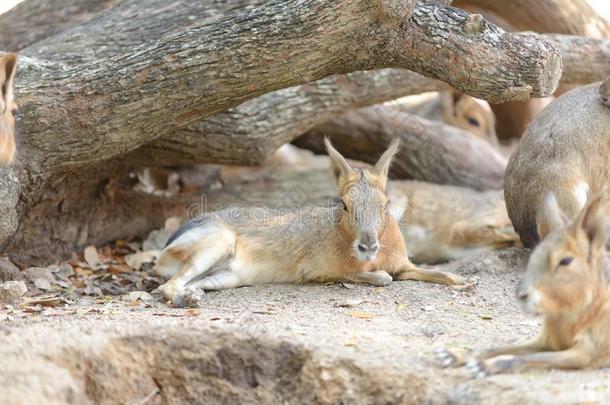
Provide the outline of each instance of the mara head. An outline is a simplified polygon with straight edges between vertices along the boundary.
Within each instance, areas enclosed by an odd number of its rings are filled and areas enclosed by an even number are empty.
[[[606,261],[606,252],[605,247],[608,235],[607,220],[605,216],[605,199],[598,197],[590,200],[577,216],[569,222],[559,207],[555,196],[551,193],[546,198],[544,205],[545,215],[552,230],[532,252],[524,275],[517,288],[517,297],[524,310],[531,313],[550,316],[574,314],[587,307],[592,301],[598,289],[606,285],[605,269]]]
[[[442,92],[443,121],[450,125],[458,127],[476,136],[484,139],[494,145],[498,143],[495,129],[495,117],[488,103],[482,100],[476,99],[470,96],[453,91]]]
[[[13,82],[16,70],[17,58],[15,54],[7,53],[0,60],[0,165],[6,165],[11,163],[14,157],[16,148],[15,143],[15,120],[14,116],[17,106],[14,101],[13,90]]]
[[[382,247],[380,239],[390,219],[399,216],[391,206],[385,190],[389,168],[393,157],[398,150],[399,140],[395,139],[372,169],[353,168],[341,154],[332,145],[326,137],[325,144],[330,158],[332,173],[342,205],[342,210],[339,225],[344,236],[352,241],[353,255],[360,261],[373,261]]]

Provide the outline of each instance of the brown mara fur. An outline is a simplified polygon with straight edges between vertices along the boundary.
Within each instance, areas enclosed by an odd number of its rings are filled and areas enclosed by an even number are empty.
[[[526,247],[533,247],[549,233],[551,226],[543,210],[544,196],[551,192],[556,196],[560,207],[569,217],[574,217],[584,206],[589,197],[603,192],[610,184],[610,166],[608,162],[610,155],[610,108],[604,104],[600,95],[600,81],[593,84],[575,89],[564,94],[548,105],[532,122],[527,129],[521,142],[509,160],[505,177],[505,193],[507,209],[515,229]]]
[[[494,146],[498,147],[498,141],[495,128],[496,121],[490,106],[486,101],[476,99],[470,96],[454,91],[445,91],[440,93],[440,97],[442,105],[442,119],[447,124],[458,127],[470,133],[487,141]]]
[[[13,83],[16,70],[17,60],[17,56],[12,53],[6,53],[0,60],[0,165],[9,165],[13,160],[16,152],[15,133],[15,120],[14,116],[17,106],[14,101],[13,90]]]
[[[159,288],[173,306],[195,306],[199,304],[204,290],[216,290],[261,283],[296,283],[338,281],[362,282],[377,285],[386,285],[393,280],[418,280],[460,286],[467,285],[465,280],[454,274],[419,268],[409,261],[405,242],[398,225],[396,211],[402,211],[390,202],[385,191],[388,170],[393,156],[399,147],[395,140],[372,169],[354,169],[326,140],[336,186],[342,202],[339,206],[327,208],[304,208],[291,212],[262,208],[238,208],[210,213],[185,225],[169,240],[158,261],[156,268],[157,274],[171,279]]]
[[[404,237],[408,244],[409,259],[417,263],[436,263],[465,258],[505,247],[520,245],[519,237],[514,230],[507,213],[502,190],[476,191],[468,188],[406,180],[393,180],[388,183],[388,193],[400,193],[406,196],[407,208],[399,224]]]
[[[609,200],[598,197],[589,202],[573,221],[567,223],[565,214],[561,211],[554,196],[550,193],[543,205],[550,227],[548,236],[537,246],[530,257],[526,271],[517,289],[517,298],[525,311],[544,316],[544,327],[542,333],[531,342],[520,345],[496,348],[473,354],[470,361],[466,362],[467,358],[443,349],[436,352],[446,366],[467,364],[473,374],[477,376],[530,368],[550,368],[573,369],[610,366],[610,288],[607,278],[608,265],[605,245],[608,238],[608,223],[605,214]]]

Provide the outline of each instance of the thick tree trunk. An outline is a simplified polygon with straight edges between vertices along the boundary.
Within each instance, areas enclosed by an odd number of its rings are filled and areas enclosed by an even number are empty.
[[[480,190],[502,188],[506,159],[484,140],[470,135],[457,128],[426,120],[394,109],[381,106],[373,106],[345,114],[316,127],[295,142],[299,146],[323,153],[323,136],[328,135],[337,149],[347,157],[371,162],[375,161],[392,139],[398,137],[402,140],[401,147],[391,169],[394,177],[421,180],[437,183],[464,186]]]
[[[17,100],[21,106],[17,126],[20,134],[19,163],[0,178],[6,198],[0,199],[0,237],[4,250],[26,262],[61,256],[89,240],[101,240],[111,227],[124,230],[127,212],[119,212],[102,225],[88,215],[102,206],[108,212],[119,200],[102,200],[103,193],[112,193],[114,176],[122,170],[112,159],[149,143],[176,130],[268,92],[341,73],[370,68],[395,67],[413,68],[446,80],[466,93],[499,101],[548,94],[555,89],[561,69],[557,51],[538,37],[507,34],[459,10],[437,6],[421,6],[411,19],[412,0],[341,0],[270,1],[258,6],[240,9],[247,1],[178,2],[169,7],[160,0],[127,0],[86,23],[24,49],[16,85]],[[445,40],[422,42],[425,35],[445,36]],[[434,61],[429,68],[423,63],[426,57]],[[141,210],[140,217],[151,215],[151,211]],[[474,64],[473,55],[484,55]],[[446,51],[438,55],[439,45]],[[468,77],[458,72],[470,71]]]

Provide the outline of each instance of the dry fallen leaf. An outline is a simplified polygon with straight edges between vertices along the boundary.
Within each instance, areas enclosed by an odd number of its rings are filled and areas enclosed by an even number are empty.
[[[108,272],[115,274],[119,274],[130,273],[134,270],[133,269],[127,265],[119,264],[115,264],[110,266],[108,269]]]
[[[22,307],[27,306],[34,306],[39,305],[45,307],[57,307],[62,306],[68,303],[68,301],[62,297],[58,296],[52,296],[48,297],[41,297],[29,300],[25,302],[21,305]]]
[[[365,302],[363,301],[365,300],[352,299],[348,299],[336,305],[339,307],[346,308],[350,308],[355,307]]]
[[[355,337],[344,342],[344,346],[351,347],[356,347],[358,343]]]
[[[91,269],[96,270],[100,268],[101,266],[102,261],[95,246],[89,246],[85,248],[84,253],[84,258],[87,263]]]
[[[348,314],[351,316],[351,317],[363,319],[372,319],[376,317],[376,315],[372,313],[361,311],[353,311]]]

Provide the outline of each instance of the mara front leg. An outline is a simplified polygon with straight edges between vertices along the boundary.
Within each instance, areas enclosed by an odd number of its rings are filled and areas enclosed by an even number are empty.
[[[514,345],[501,346],[480,351],[455,351],[444,348],[435,349],[435,354],[440,361],[443,367],[457,367],[465,365],[468,363],[480,362],[490,358],[505,355],[518,355],[548,350],[550,346],[545,342],[543,335],[537,338],[525,343]]]
[[[364,272],[355,272],[347,274],[341,279],[337,281],[342,282],[349,282],[370,284],[376,286],[386,286],[390,284],[393,280],[392,276],[388,273],[379,269],[378,271]]]
[[[584,368],[590,365],[594,357],[592,347],[581,343],[569,349],[561,351],[545,351],[514,355],[508,354],[500,355],[483,360],[473,360],[468,362],[467,366],[474,377],[480,378],[488,375],[506,372],[537,368],[542,369],[579,369]]]

